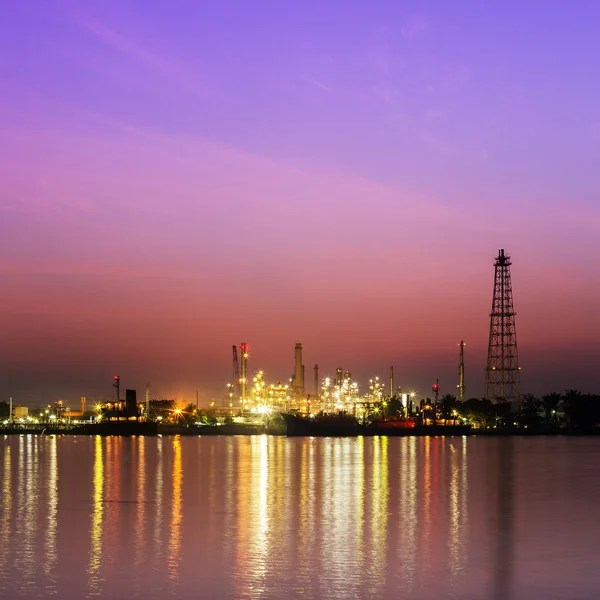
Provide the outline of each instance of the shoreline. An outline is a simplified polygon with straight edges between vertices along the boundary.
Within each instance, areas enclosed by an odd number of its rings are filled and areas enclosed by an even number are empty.
[[[288,437],[465,437],[554,437],[558,436],[575,437],[591,437],[600,436],[600,430],[536,429],[527,430],[519,429],[474,429],[457,432],[450,429],[446,432],[441,426],[429,431],[424,428],[417,430],[390,431],[362,429],[354,432],[342,431],[338,433],[331,431],[288,434],[284,428],[271,428],[259,425],[240,425],[170,426],[166,425],[156,426],[149,422],[146,427],[134,428],[101,427],[92,425],[65,427],[50,427],[46,426],[28,427],[0,427],[0,435],[78,435],[91,436],[95,435],[127,437],[134,436],[245,436],[266,435]]]

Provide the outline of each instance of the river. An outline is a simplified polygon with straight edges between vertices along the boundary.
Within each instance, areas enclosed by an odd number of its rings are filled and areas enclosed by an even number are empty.
[[[110,437],[13,435],[0,437],[0,598],[54,597],[67,600],[86,598],[326,599],[583,599],[600,597],[600,439],[559,437],[447,438],[290,438],[273,436],[143,437]]]

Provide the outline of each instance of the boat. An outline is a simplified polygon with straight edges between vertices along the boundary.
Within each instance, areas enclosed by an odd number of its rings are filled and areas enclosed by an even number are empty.
[[[449,424],[431,424],[427,425],[419,423],[415,417],[402,418],[394,417],[374,422],[370,427],[373,435],[400,436],[442,436],[469,435],[471,431],[471,425]]]
[[[392,431],[400,431],[408,433],[417,428],[416,418],[412,417],[407,418],[391,417],[390,418],[376,421],[371,425],[373,429],[382,433]]]
[[[313,415],[305,415],[290,413],[282,413],[282,416],[286,423],[288,436],[355,436],[364,435],[368,433],[365,427],[358,422],[355,417],[347,413],[337,413]]]

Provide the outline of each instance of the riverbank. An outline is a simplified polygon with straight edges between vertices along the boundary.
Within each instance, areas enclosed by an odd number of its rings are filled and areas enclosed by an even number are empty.
[[[240,423],[213,425],[160,425],[156,423],[117,422],[118,423],[72,425],[24,425],[0,426],[0,435],[95,435],[130,436],[134,435],[197,436],[238,436],[261,435],[319,437],[394,437],[398,436],[419,437],[462,436],[499,437],[518,436],[522,437],[545,436],[593,436],[600,435],[600,430],[550,429],[546,428],[532,429],[518,429],[514,428],[500,429],[474,429],[437,426],[393,431],[368,427],[338,430],[330,429],[288,432],[285,426],[268,426],[260,424]]]

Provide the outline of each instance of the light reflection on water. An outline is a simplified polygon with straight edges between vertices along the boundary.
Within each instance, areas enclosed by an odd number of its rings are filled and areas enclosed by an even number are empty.
[[[89,595],[97,596],[102,593],[102,587],[103,579],[100,572],[102,563],[102,543],[104,504],[104,466],[103,441],[101,437],[97,435],[93,442],[93,464],[92,468],[93,480],[91,523],[88,574]]]
[[[181,548],[182,501],[182,482],[183,476],[181,450],[181,442],[179,436],[176,436],[173,441],[172,495],[170,503],[171,507],[171,515],[169,527],[169,557],[168,561],[169,571],[169,578],[174,581],[178,578]]]
[[[599,439],[386,438],[182,437],[132,438],[9,436],[0,439],[0,596],[8,598],[50,596],[68,599],[91,597],[136,598],[191,597],[266,599],[291,598],[448,598],[518,600],[525,598],[596,598],[600,580],[596,565],[600,555],[600,537],[592,525],[600,516],[600,484],[595,476],[600,457]]]

